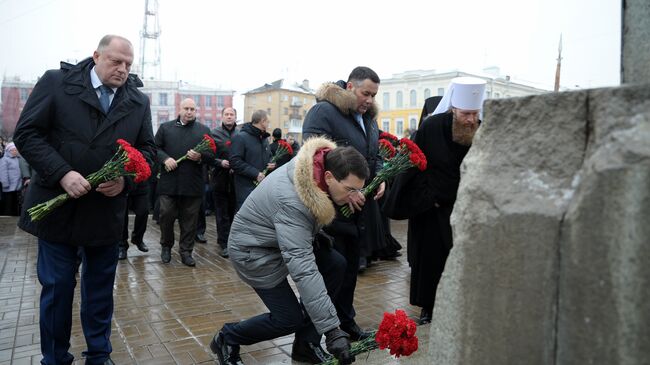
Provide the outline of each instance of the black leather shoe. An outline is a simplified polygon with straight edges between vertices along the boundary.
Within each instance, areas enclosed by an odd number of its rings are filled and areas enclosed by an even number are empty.
[[[355,323],[351,324],[353,325],[347,326],[341,325],[340,327],[342,330],[350,335],[350,341],[354,342],[362,340],[372,336],[372,332],[367,332],[363,330]]]
[[[118,260],[123,260],[127,258],[127,249],[121,246],[119,246],[118,249]]]
[[[195,242],[196,241],[200,243],[207,243],[207,241],[204,236],[204,234],[197,234],[195,238]]]
[[[428,324],[431,323],[432,319],[432,314],[430,310],[423,308],[421,311],[419,322],[420,325]]]
[[[319,364],[328,361],[332,356],[326,353],[319,344],[315,344],[308,342],[298,341],[300,340],[294,340],[292,348],[291,358],[296,361],[309,363],[314,364]]]
[[[172,248],[163,246],[161,249],[161,259],[163,263],[169,263],[171,259],[171,249]]]
[[[195,261],[191,255],[181,255],[181,262],[185,265],[191,267],[197,266],[196,265]]]
[[[224,337],[221,331],[214,336],[210,344],[210,348],[213,353],[217,355],[218,358],[221,365],[244,365],[239,355],[239,346],[231,346],[225,343]]]
[[[144,252],[148,252],[149,250],[147,245],[143,242],[134,243],[133,241],[131,242],[137,247],[139,251]]]
[[[359,260],[358,274],[359,273],[364,273],[368,266],[368,263],[365,257],[361,257]]]

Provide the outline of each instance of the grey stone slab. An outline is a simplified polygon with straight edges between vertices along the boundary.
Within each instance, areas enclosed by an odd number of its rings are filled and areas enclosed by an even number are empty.
[[[569,207],[562,231],[561,250],[560,300],[558,327],[558,364],[650,364],[650,139],[650,86],[594,90],[590,96],[592,131],[588,156],[580,173],[580,184]]]
[[[553,360],[555,311],[557,299],[558,244],[561,222],[572,195],[576,170],[582,165],[587,135],[586,91],[491,101],[486,102],[484,121],[462,166],[462,178],[452,218],[452,223],[455,241],[436,297],[430,347],[433,362],[444,364],[545,364]]]

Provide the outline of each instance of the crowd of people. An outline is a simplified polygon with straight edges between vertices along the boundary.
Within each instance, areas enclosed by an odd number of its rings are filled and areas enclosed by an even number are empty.
[[[325,84],[316,92],[317,102],[308,112],[303,123],[302,146],[290,135],[285,138],[294,153],[272,160],[283,138],[280,128],[269,134],[269,118],[264,110],[255,111],[249,121],[238,127],[236,109],[223,107],[221,125],[211,131],[197,119],[195,101],[182,99],[178,118],[161,124],[154,136],[148,98],[138,90],[143,81],[129,72],[134,57],[131,41],[116,35],[103,36],[92,56],[75,65],[62,63],[61,69],[47,71],[36,85],[21,114],[12,143],[5,145],[0,163],[1,215],[21,215],[19,227],[38,238],[38,277],[41,284],[40,323],[42,364],[71,364],[74,358],[69,352],[75,277],[81,260],[81,320],[88,349],[83,354],[87,364],[112,364],[110,335],[113,310],[113,285],[117,263],[127,258],[130,244],[147,253],[152,242],[144,242],[149,213],[160,226],[161,263],[171,262],[176,219],[180,229],[178,254],[183,265],[195,267],[194,243],[206,243],[207,216],[214,213],[219,254],[230,261],[240,278],[254,289],[270,312],[218,328],[210,346],[222,364],[242,364],[238,347],[295,333],[291,358],[316,365],[334,356],[343,364],[354,362],[349,343],[372,336],[355,322],[354,296],[358,275],[377,259],[396,259],[402,246],[391,236],[388,218],[409,218],[408,261],[412,268],[410,304],[422,307],[420,323],[430,323],[437,285],[453,242],[449,220],[460,178],[459,168],[478,126],[484,86],[479,80],[456,80],[432,113],[424,112],[418,132],[412,137],[428,159],[426,172],[409,171],[390,184],[382,183],[371,197],[360,191],[382,169],[375,99],[381,78],[369,67],[355,67],[346,80]],[[116,139],[124,139],[143,154],[153,171],[150,181],[135,184],[131,177],[120,177],[92,187],[84,177],[100,168],[114,153]],[[25,210],[64,192],[74,198],[41,220],[32,221]],[[195,149],[207,135],[215,141],[216,151]],[[129,210],[136,216],[129,236]],[[300,297],[290,288],[287,277],[295,282]],[[343,215],[338,207],[347,205],[352,215]],[[327,352],[319,345],[324,334]]]

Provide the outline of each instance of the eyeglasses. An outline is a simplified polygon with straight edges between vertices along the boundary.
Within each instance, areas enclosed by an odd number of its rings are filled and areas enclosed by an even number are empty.
[[[362,189],[358,189],[348,186],[337,179],[336,181],[342,185],[347,191],[349,195],[353,195],[352,194],[357,192],[362,193]]]

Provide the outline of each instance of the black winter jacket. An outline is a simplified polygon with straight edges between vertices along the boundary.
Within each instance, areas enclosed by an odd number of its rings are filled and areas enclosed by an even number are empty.
[[[260,130],[249,123],[242,126],[241,132],[232,139],[230,162],[231,166],[235,172],[235,189],[237,205],[241,206],[246,198],[255,189],[255,182],[259,173],[265,169],[271,158],[271,155],[268,140],[269,134]]]
[[[156,134],[155,139],[158,150],[157,159],[160,166],[160,178],[157,185],[157,191],[159,195],[182,196],[191,196],[198,197],[203,195],[204,189],[203,164],[211,164],[214,159],[214,153],[210,150],[201,153],[202,157],[201,161],[197,162],[187,159],[180,162],[177,168],[169,172],[165,169],[164,161],[168,158],[179,159],[201,142],[205,134],[210,135],[209,128],[196,121],[192,121],[183,126],[178,117],[177,119],[163,123],[159,128]]]
[[[61,69],[47,71],[35,86],[20,116],[14,137],[17,146],[23,156],[36,172],[32,179],[24,204],[25,210],[65,192],[58,183],[66,173],[73,170],[85,176],[98,170],[113,156],[117,149],[116,139],[122,138],[141,151],[150,163],[155,153],[149,99],[136,88],[143,85],[136,75],[130,75],[126,83],[116,91],[109,114],[104,114],[90,79],[90,72],[94,64],[91,57],[75,65],[61,62]],[[40,221],[33,222],[24,210],[18,226],[32,234],[49,242],[88,246],[95,246],[115,244],[121,239],[126,205],[126,193],[134,186],[130,179],[125,179],[127,187],[119,196],[109,198],[94,190],[78,199],[71,199]]]

